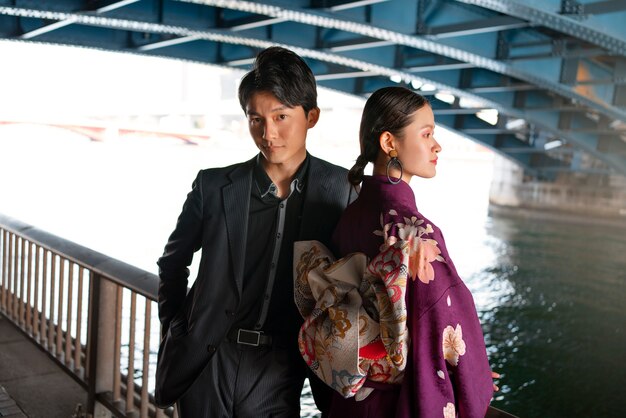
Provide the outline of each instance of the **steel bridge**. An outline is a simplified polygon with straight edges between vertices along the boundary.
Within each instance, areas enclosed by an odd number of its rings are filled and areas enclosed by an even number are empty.
[[[483,144],[521,165],[528,176],[547,181],[564,172],[580,172],[592,175],[626,174],[626,0],[275,0],[253,1],[222,0],[0,0],[0,39],[68,45],[166,57],[247,70],[260,49],[279,43],[306,58],[321,86],[364,97],[384,85],[404,85],[430,97],[437,123]]]

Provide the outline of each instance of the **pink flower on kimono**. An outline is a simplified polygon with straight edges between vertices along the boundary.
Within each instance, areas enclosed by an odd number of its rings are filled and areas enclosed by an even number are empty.
[[[443,417],[446,418],[456,418],[456,414],[455,407],[453,403],[448,402],[444,408],[443,409]]]
[[[409,274],[414,280],[416,276],[423,283],[427,284],[435,278],[434,268],[431,263],[437,259],[441,252],[437,245],[436,241],[430,240],[418,239],[419,243],[417,250],[409,255]]]
[[[379,251],[384,251],[388,248],[392,246],[397,242],[397,238],[393,235],[389,235],[389,232],[392,226],[392,223],[385,224],[384,221],[383,215],[381,212],[380,218],[381,230],[376,230],[373,232],[375,235],[383,237],[383,242],[379,248]],[[389,213],[394,215],[397,214],[394,210],[390,210]]]
[[[394,245],[397,241],[397,238],[394,236],[389,236],[386,240],[384,244],[382,245],[380,249],[383,250]]]
[[[422,236],[433,232],[431,225],[422,226],[424,221],[415,217],[405,218],[405,224],[398,224],[399,228],[398,232],[399,238],[405,242],[409,250],[409,274],[412,279],[419,278],[421,282],[427,284],[434,279],[434,270],[431,264],[434,261],[439,259],[440,251],[435,240],[421,238]]]
[[[460,324],[457,324],[456,329],[451,326],[446,327],[443,332],[443,338],[442,347],[445,360],[450,364],[454,366],[458,366],[459,357],[465,354],[466,349],[466,345],[462,337],[462,329]]]
[[[423,220],[419,220],[415,217],[409,218],[404,218],[405,222],[404,224],[398,224],[398,234],[399,238],[409,244],[409,248],[411,253],[417,251],[419,245],[419,241],[420,231],[419,227],[423,222]]]

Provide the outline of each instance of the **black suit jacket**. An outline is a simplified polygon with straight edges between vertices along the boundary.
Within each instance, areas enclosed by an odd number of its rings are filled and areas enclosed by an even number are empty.
[[[159,293],[159,315],[163,328],[163,337],[159,349],[156,376],[155,399],[158,406],[169,406],[181,397],[199,375],[231,327],[241,298],[247,228],[253,169],[256,163],[256,157],[249,161],[227,167],[210,169],[200,171],[185,202],[175,228],[158,263],[160,280]],[[356,190],[347,182],[347,170],[311,156],[306,189],[299,240],[318,240],[329,246],[332,232],[343,210],[356,196]],[[202,252],[197,279],[187,294],[187,280],[193,255],[200,248]]]

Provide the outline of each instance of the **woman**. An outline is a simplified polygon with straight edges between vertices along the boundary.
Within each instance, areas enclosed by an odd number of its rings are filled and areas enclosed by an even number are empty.
[[[413,176],[428,178],[434,177],[440,147],[433,135],[435,126],[433,110],[423,97],[405,88],[391,87],[377,90],[366,102],[360,126],[361,153],[349,174],[349,181],[356,186],[362,182],[361,194],[344,212],[334,234],[334,254],[319,243],[312,241],[296,243],[295,260],[296,302],[305,320],[299,335],[300,350],[306,362],[317,375],[334,389],[330,412],[330,417],[475,418],[484,417],[492,396],[493,388],[482,332],[471,294],[459,277],[446,249],[441,231],[417,210],[414,193],[408,183]],[[374,163],[373,176],[364,176],[364,169],[369,162]]]

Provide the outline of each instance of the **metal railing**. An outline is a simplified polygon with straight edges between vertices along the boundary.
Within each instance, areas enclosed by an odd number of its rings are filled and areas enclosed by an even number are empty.
[[[160,337],[158,321],[152,314],[157,295],[158,279],[155,275],[43,231],[4,215],[0,214],[0,311],[55,360],[87,390],[87,416],[93,417],[97,405],[106,409],[116,417],[178,417],[175,408],[162,410],[155,407],[149,388],[154,385],[150,380],[156,365],[156,351]],[[506,412],[490,407],[485,418],[516,418]]]
[[[152,314],[157,296],[158,277],[132,266],[0,214],[0,312],[16,325],[87,390],[86,413],[92,417],[97,409],[104,408],[116,417],[176,417],[176,412],[171,408],[165,411],[155,407],[149,388],[153,386],[153,378],[160,333],[158,321]]]

